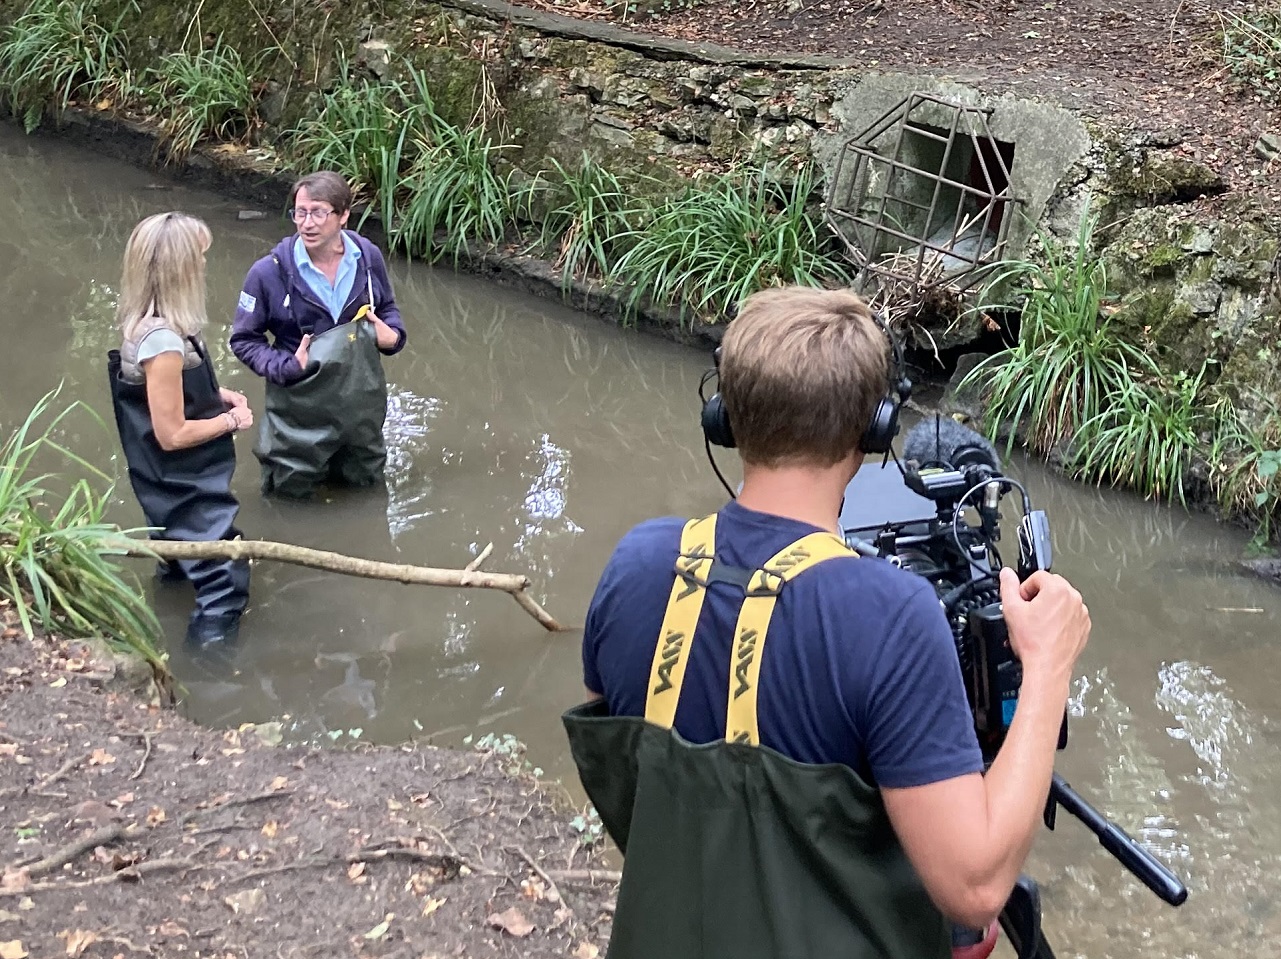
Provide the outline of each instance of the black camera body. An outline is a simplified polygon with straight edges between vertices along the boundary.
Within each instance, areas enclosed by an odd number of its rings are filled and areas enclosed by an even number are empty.
[[[904,470],[866,465],[847,487],[840,522],[847,543],[863,554],[888,560],[927,579],[934,587],[951,628],[984,760],[992,762],[1004,741],[1014,715],[1022,683],[1022,667],[1012,649],[1002,613],[997,576],[1002,562],[996,545],[1001,537],[1000,501],[1010,490],[1023,488],[1000,473],[995,450],[985,439],[950,419],[942,418],[920,423],[906,438]],[[1046,514],[1031,509],[1024,496],[1024,514],[1019,523],[1018,571],[1021,579],[1050,566],[1052,555]],[[1066,745],[1066,716],[1060,737],[1060,749]],[[965,516],[971,507],[979,522],[973,525]]]

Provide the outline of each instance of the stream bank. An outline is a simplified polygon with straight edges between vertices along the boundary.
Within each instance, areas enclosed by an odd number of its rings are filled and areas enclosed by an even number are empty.
[[[127,668],[81,643],[22,635],[12,609],[5,606],[0,644],[0,817],[9,825],[0,836],[0,950],[8,957],[84,956],[303,957],[349,956],[388,959],[457,956],[596,957],[608,941],[614,884],[600,858],[599,831],[573,829],[568,798],[535,780],[516,748],[461,752],[419,745],[316,748],[277,745],[279,722],[222,731],[200,727],[140,696]]]

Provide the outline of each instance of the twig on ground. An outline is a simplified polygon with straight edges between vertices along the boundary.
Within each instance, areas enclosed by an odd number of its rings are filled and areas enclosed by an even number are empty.
[[[455,854],[446,855],[422,851],[413,847],[400,845],[386,848],[365,848],[351,854],[340,856],[316,856],[269,868],[251,870],[238,876],[227,878],[226,884],[238,883],[290,871],[361,862],[373,862],[389,859],[399,859],[425,863],[441,868],[448,868],[452,866],[465,867],[470,873],[478,875],[499,876],[504,874],[474,866]]]
[[[521,857],[547,885],[549,890],[555,895],[557,900],[569,913],[571,925],[577,923],[577,916],[572,906],[560,891],[552,876],[545,870],[520,846],[508,847]]]
[[[152,739],[153,733],[146,731],[143,731],[132,734],[144,739],[145,748],[144,753],[139,765],[135,771],[128,779],[135,780],[140,777],[152,752]]]
[[[147,875],[159,872],[203,868],[188,858],[180,859],[162,859],[144,862],[91,879],[67,882],[54,881],[31,884],[10,890],[0,890],[0,898],[23,896],[38,892],[56,890],[82,888],[105,885],[115,882],[137,881]]]
[[[202,809],[196,809],[184,814],[179,821],[179,827],[184,826],[192,820],[200,816],[231,808],[274,799],[289,797],[293,795],[293,790],[277,790],[239,798],[231,799],[219,804]]]
[[[72,758],[64,763],[61,767],[38,784],[39,788],[44,788],[60,780],[71,771],[89,758],[92,753],[83,753]]]
[[[94,848],[124,839],[133,839],[144,834],[146,830],[135,826],[128,826],[122,823],[115,823],[95,830],[25,868],[29,877],[37,877],[56,870]]]
[[[602,882],[617,883],[621,881],[622,876],[621,872],[604,870],[580,869],[566,869],[564,870],[550,870],[549,875],[568,883],[583,882],[593,883]]]

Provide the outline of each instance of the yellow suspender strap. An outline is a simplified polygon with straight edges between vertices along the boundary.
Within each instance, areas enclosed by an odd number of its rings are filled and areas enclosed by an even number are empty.
[[[706,587],[713,560],[716,514],[704,518],[689,521],[683,529],[676,566],[677,575],[672,589],[652,664],[646,703],[645,720],[665,728],[672,728],[688,659],[690,642],[693,637],[706,593]]]
[[[842,539],[831,533],[811,533],[783,549],[752,575],[737,622],[730,669],[726,741],[759,745],[759,732],[757,718],[757,689],[765,640],[778,595],[783,585],[804,571],[824,561],[841,556],[857,555],[847,547]]]

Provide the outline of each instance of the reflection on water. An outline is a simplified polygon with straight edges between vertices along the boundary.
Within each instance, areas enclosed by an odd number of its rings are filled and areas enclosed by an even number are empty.
[[[1038,837],[1031,870],[1043,884],[1046,929],[1060,957],[1281,955],[1281,926],[1273,878],[1281,864],[1281,775],[1276,628],[1281,592],[1234,572],[1243,534],[1127,495],[1076,486],[1015,456],[1007,466],[1051,519],[1057,565],[1087,597],[1096,626],[1073,692],[1070,746],[1057,767],[1084,796],[1185,877],[1192,897],[1179,911],[1163,905],[1123,870],[1079,823],[1061,814],[1057,830]],[[470,279],[398,261],[389,264],[410,335],[406,351],[388,361],[388,488],[376,491],[330,491],[311,505],[262,500],[248,436],[241,438],[235,486],[247,535],[397,562],[458,568],[493,544],[485,569],[530,575],[534,593],[558,619],[580,624],[601,567],[620,534],[644,517],[709,513],[722,502],[698,430],[696,387],[708,357]],[[238,648],[200,653],[173,643],[172,666],[189,691],[187,713],[213,725],[279,720],[290,739],[313,741],[433,739],[451,745],[484,731],[512,732],[530,744],[530,761],[573,781],[558,714],[582,694],[577,633],[549,636],[501,592],[413,587],[261,562],[255,566],[252,601]],[[116,339],[113,314],[121,251],[132,225],[150,213],[181,207],[208,220],[215,238],[208,259],[211,349],[222,381],[261,405],[262,385],[227,350],[227,330],[244,272],[289,226],[282,222],[238,221],[236,204],[0,128],[0,215],[6,223],[39,226],[0,235],[0,324],[10,348],[0,352],[0,425],[11,426],[58,382],[111,423],[102,361]],[[86,458],[123,478],[114,432],[77,416],[62,438]],[[162,586],[144,583],[172,637],[182,636],[191,590]],[[132,528],[142,517],[122,481],[109,519]]]

